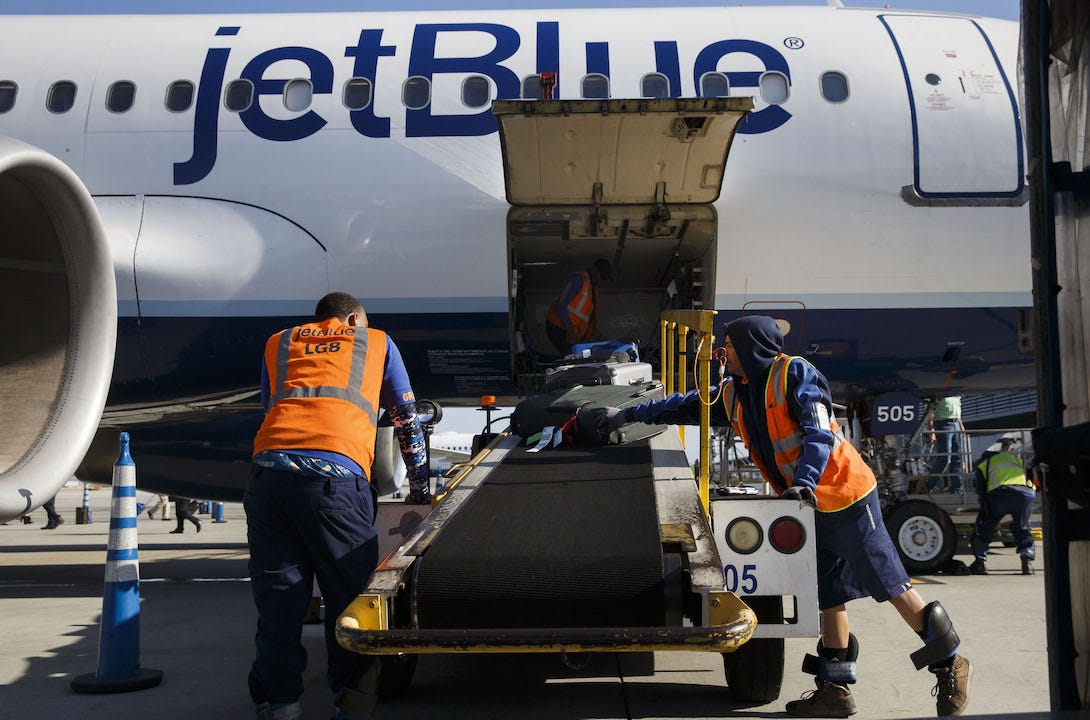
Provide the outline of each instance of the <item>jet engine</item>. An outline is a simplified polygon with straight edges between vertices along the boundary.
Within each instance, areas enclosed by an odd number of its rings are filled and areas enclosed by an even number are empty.
[[[87,189],[73,171],[53,155],[13,139],[0,137],[0,520],[10,520],[43,504],[70,478],[89,447],[104,408],[112,372],[116,338],[117,310],[114,270],[100,216]]]

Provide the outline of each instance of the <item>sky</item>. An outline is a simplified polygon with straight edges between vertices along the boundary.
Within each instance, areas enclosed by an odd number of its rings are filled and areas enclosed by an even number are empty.
[[[598,7],[607,8],[642,7],[745,6],[749,7],[827,5],[823,0],[747,0],[743,3],[724,0],[462,0],[455,2],[447,0],[251,0],[0,0],[0,14],[129,13],[198,13],[380,11],[409,10],[483,10]],[[1017,21],[1020,11],[1020,0],[905,0],[888,2],[881,0],[844,0],[845,6],[962,12]],[[478,432],[483,422],[483,413],[472,409],[450,408],[436,431],[447,432]]]
[[[418,10],[574,8],[599,7],[610,8],[676,6],[724,6],[744,5],[750,7],[796,5],[826,5],[820,0],[747,0],[743,3],[726,0],[462,0],[456,2],[446,0],[263,0],[0,0],[0,14],[19,13],[151,13],[264,12]],[[905,0],[888,2],[880,0],[843,0],[846,6],[961,12],[1015,20],[1019,18],[1019,0]]]

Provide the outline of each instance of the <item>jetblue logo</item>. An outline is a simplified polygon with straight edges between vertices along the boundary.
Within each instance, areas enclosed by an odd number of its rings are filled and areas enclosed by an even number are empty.
[[[495,85],[498,99],[517,99],[520,95],[520,78],[506,64],[519,53],[534,52],[536,72],[559,72],[560,27],[558,22],[538,22],[536,26],[533,50],[525,50],[520,32],[508,26],[490,23],[419,24],[415,28],[409,51],[408,76],[429,79],[445,74],[473,74],[487,76]],[[239,77],[253,84],[254,96],[251,105],[238,116],[249,132],[268,141],[285,142],[300,140],[318,132],[329,122],[312,109],[290,119],[272,118],[261,109],[260,98],[264,95],[282,95],[287,79],[264,77],[274,63],[288,59],[305,64],[316,96],[334,92],[334,69],[332,60],[321,51],[300,45],[268,49],[247,61]],[[221,27],[215,34],[221,41],[207,51],[198,86],[194,114],[192,157],[174,164],[174,185],[198,183],[212,171],[217,161],[219,117],[227,64],[231,54],[230,39],[244,31],[239,27]],[[790,80],[789,66],[781,53],[769,45],[746,39],[727,39],[711,43],[698,52],[691,71],[694,86],[699,88],[701,75],[716,71],[724,58],[747,56],[745,65],[752,68],[754,56],[763,65],[764,71],[724,71],[732,88],[756,95],[761,72],[780,71]],[[496,123],[490,109],[462,114],[433,114],[430,104],[422,109],[404,109],[406,137],[477,136],[496,132]],[[344,48],[343,56],[353,60],[352,77],[369,79],[374,89],[378,87],[380,62],[397,54],[398,46],[383,43],[383,29],[361,29],[353,44]],[[456,33],[485,33],[493,37],[496,46],[485,55],[470,57],[436,57],[436,48],[443,38]],[[657,41],[651,49],[656,71],[668,77],[673,96],[681,96],[681,71],[677,41]],[[373,103],[361,110],[345,110],[356,133],[369,138],[390,138],[390,118],[377,115]],[[748,116],[738,131],[744,134],[764,133],[780,127],[792,116],[780,106],[771,105]],[[609,43],[591,42],[585,44],[586,72],[609,76]],[[555,97],[578,97],[578,91],[563,92],[558,86]],[[729,68],[729,59],[721,64]]]

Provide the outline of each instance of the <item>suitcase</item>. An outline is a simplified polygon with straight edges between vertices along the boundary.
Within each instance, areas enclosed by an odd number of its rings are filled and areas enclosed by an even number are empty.
[[[562,426],[572,417],[594,408],[611,407],[627,408],[652,400],[658,400],[664,397],[662,385],[656,382],[646,382],[630,385],[579,386],[561,389],[524,400],[512,411],[511,430],[525,439],[541,431],[546,426]],[[628,423],[606,437],[601,437],[590,427],[582,426],[577,430],[577,441],[594,444],[622,444],[653,436],[662,432],[666,426],[641,423]]]
[[[628,386],[652,381],[652,367],[649,363],[627,362],[620,363],[610,362],[606,363],[585,363],[565,365],[545,370],[545,388],[546,392],[566,387],[580,386],[615,385]]]

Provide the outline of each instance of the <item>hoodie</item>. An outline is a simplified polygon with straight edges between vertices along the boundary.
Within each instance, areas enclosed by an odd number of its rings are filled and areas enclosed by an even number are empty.
[[[793,358],[788,367],[788,412],[804,431],[803,446],[794,478],[784,478],[776,466],[774,450],[768,432],[764,395],[769,368],[783,349],[783,336],[776,322],[768,316],[747,316],[726,324],[723,332],[730,340],[746,375],[744,380],[739,376],[724,378],[723,391],[727,382],[733,383],[744,409],[743,418],[751,445],[748,450],[771,474],[767,479],[779,493],[791,485],[816,487],[827,464],[834,442],[830,421],[832,415],[831,398],[827,381],[813,365],[801,358]],[[626,418],[631,421],[683,424],[699,424],[701,398],[695,389],[684,395],[676,393],[661,401],[652,401],[626,410]],[[711,421],[714,426],[728,426],[732,420],[720,399],[711,407]]]

